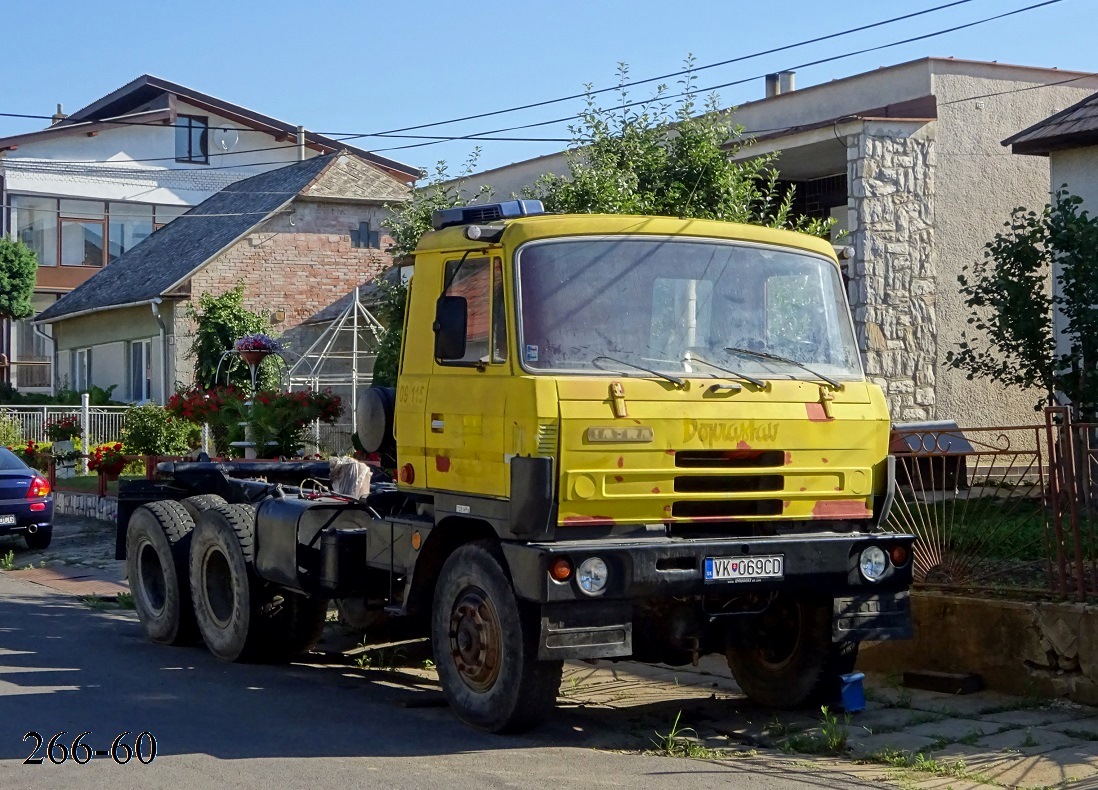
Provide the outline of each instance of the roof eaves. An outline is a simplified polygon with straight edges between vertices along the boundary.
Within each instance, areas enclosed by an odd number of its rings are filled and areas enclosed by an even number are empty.
[[[1017,144],[1024,141],[1025,147],[1031,148],[1030,143],[1036,143],[1043,138],[1034,135],[1043,129],[1051,127],[1062,119],[1093,102],[1098,101],[1098,93],[1095,93],[1068,107],[1026,128],[1000,142],[1002,146],[1012,146],[1012,153],[1033,153],[1037,151],[1020,151]],[[1055,139],[1062,135],[1049,135],[1048,139]]]

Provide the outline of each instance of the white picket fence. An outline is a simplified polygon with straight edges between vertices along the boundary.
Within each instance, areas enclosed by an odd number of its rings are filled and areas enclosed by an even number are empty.
[[[22,429],[24,442],[30,440],[37,442],[48,442],[45,427],[48,422],[66,416],[76,416],[81,423],[84,436],[90,437],[92,445],[107,442],[120,441],[128,406],[58,406],[2,405],[0,409],[0,417],[13,421]]]

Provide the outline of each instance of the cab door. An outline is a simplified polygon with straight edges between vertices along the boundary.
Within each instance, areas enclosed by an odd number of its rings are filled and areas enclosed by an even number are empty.
[[[502,262],[500,257],[473,257],[466,255],[447,260],[442,268],[443,280],[440,291],[444,296],[464,298],[466,315],[464,354],[459,358],[434,360],[428,393],[424,427],[427,482],[430,489],[499,497],[507,496],[509,470],[504,457],[504,415],[510,372],[507,349]]]

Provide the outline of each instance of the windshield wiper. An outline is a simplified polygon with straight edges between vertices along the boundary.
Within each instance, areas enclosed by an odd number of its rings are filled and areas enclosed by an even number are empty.
[[[821,374],[804,364],[793,359],[786,357],[766,352],[762,352],[740,347],[725,347],[725,350],[733,353],[737,353],[758,358],[766,359],[793,365],[798,367],[824,382],[834,391],[842,390],[844,385],[831,377]]]
[[[596,364],[599,360],[605,360],[645,372],[670,382],[681,388],[685,386],[684,380],[678,377],[623,360],[606,355],[599,355],[591,361]]]
[[[749,383],[761,389],[765,389],[767,385],[764,381],[716,364],[709,361],[691,352],[687,352],[684,358],[684,362],[697,362],[728,374],[735,378]]]

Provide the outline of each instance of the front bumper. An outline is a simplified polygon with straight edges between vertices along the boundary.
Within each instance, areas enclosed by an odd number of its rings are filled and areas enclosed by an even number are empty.
[[[677,539],[664,537],[621,540],[587,540],[534,544],[503,544],[517,596],[540,605],[541,619],[539,658],[549,659],[625,657],[631,654],[634,605],[650,600],[693,597],[703,602],[777,591],[833,601],[833,638],[835,642],[909,638],[912,632],[908,591],[912,581],[912,536],[891,534],[817,533],[740,539]],[[784,557],[784,575],[782,579],[749,582],[707,581],[703,577],[706,557],[745,558],[778,554]],[[564,555],[577,567],[586,557],[602,557],[609,570],[607,587],[600,596],[583,593],[573,578],[565,582],[553,581],[548,572],[551,562]],[[860,552],[874,544],[888,551],[898,545],[905,547],[908,560],[900,566],[890,566],[883,579],[873,583],[863,578],[857,565]]]

